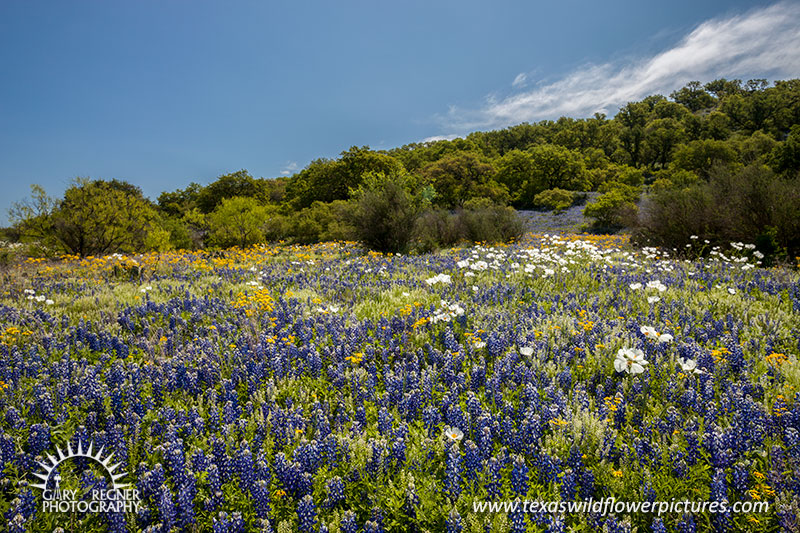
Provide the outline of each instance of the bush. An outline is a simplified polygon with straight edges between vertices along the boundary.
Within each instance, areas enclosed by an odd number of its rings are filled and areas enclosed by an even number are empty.
[[[534,196],[534,206],[548,210],[559,212],[569,207],[574,203],[575,195],[573,192],[557,188],[546,190]]]
[[[474,199],[466,204],[465,208],[452,213],[444,210],[427,210],[420,215],[415,222],[413,236],[414,250],[418,252],[429,252],[444,247],[450,247],[462,242],[507,242],[518,238],[524,233],[524,223],[513,208],[489,204],[483,199]]]
[[[414,251],[424,253],[430,252],[443,247],[450,247],[455,245],[463,239],[457,221],[457,216],[444,209],[432,209],[424,212],[416,219],[413,232]]]
[[[680,189],[663,189],[654,191],[643,201],[639,225],[634,235],[635,242],[683,249],[691,241],[690,236],[695,235],[714,244],[725,244],[736,241],[756,244],[759,250],[767,256],[766,263],[774,256],[796,255],[800,250],[800,188],[795,181],[781,179],[764,165],[751,165],[737,171],[719,167],[710,174],[709,181]]]
[[[616,230],[628,226],[633,226],[636,222],[636,218],[638,209],[635,203],[640,193],[639,188],[616,182],[603,184],[600,191],[605,192],[593,202],[587,205],[583,211],[584,215],[595,219],[593,229],[597,231],[607,231]]]
[[[21,247],[21,243],[11,243],[4,241],[0,241],[0,272],[4,272],[6,271],[19,260],[19,250]]]
[[[381,173],[373,173],[366,176],[361,187],[353,192],[354,206],[352,221],[357,239],[369,248],[382,252],[407,252],[410,246],[414,225],[420,209],[420,199],[410,192],[413,185],[409,176],[405,174],[395,174],[388,176]]]
[[[266,206],[260,205],[256,198],[246,197],[224,198],[208,217],[210,229],[209,241],[213,246],[228,247],[237,245],[243,248],[256,243],[261,242],[265,239],[263,228],[271,216],[270,210]]]
[[[524,231],[524,223],[513,208],[501,206],[490,206],[474,209],[464,209],[456,212],[456,226],[462,239],[474,242],[505,242],[520,238]]]
[[[654,244],[671,247],[681,247],[690,242],[690,235],[700,236],[705,239],[719,233],[718,221],[713,215],[713,199],[706,187],[692,187],[681,189],[670,188],[654,190],[642,200],[639,215],[639,224],[634,232],[633,241],[642,244]]]
[[[317,242],[337,240],[347,240],[355,238],[354,229],[348,220],[350,212],[353,208],[352,203],[342,200],[338,200],[333,202],[325,203],[317,201],[312,203],[310,207],[301,210],[292,214],[287,223],[283,216],[273,227],[273,234],[276,238],[280,236],[287,236],[297,243],[306,244]]]

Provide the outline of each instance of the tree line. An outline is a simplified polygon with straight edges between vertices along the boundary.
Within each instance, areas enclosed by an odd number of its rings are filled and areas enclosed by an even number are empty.
[[[427,249],[462,239],[508,238],[521,232],[511,209],[564,208],[577,200],[576,191],[599,191],[603,194],[585,208],[599,231],[631,226],[640,242],[677,246],[694,234],[716,242],[731,238],[768,240],[770,246],[787,254],[798,252],[798,173],[800,169],[800,80],[776,81],[718,79],[705,84],[695,81],[667,96],[655,95],[624,105],[614,117],[567,118],[522,124],[495,131],[475,132],[458,139],[416,143],[385,151],[353,146],[334,159],[316,159],[295,175],[273,179],[255,178],[244,170],[227,174],[206,185],[191,183],[185,188],[163,192],[154,202],[146,198],[138,187],[118,180],[76,179],[60,199],[49,198],[41,187],[34,187],[32,198],[11,208],[12,227],[7,231],[13,238],[40,243],[48,249],[82,255],[112,252],[242,246],[273,239],[304,243],[335,239],[358,239],[375,248],[389,250]]]

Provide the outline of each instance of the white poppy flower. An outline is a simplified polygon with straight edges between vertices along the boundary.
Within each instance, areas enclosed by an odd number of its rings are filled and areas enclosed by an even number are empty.
[[[647,282],[646,287],[649,289],[656,289],[660,292],[661,292],[665,291],[667,287],[664,285],[658,280],[654,280],[654,281]]]
[[[644,353],[640,350],[632,348],[621,348],[618,352],[614,362],[614,366],[617,372],[625,372],[631,374],[638,374],[644,372],[644,366],[649,364],[644,358]]]
[[[632,283],[629,285],[632,290],[638,290],[642,288],[642,284],[640,283]]]
[[[534,351],[532,347],[521,347],[519,350],[520,353],[525,356],[530,356],[532,355]]]
[[[658,337],[658,333],[653,326],[643,326],[640,328],[640,332],[647,337],[651,339],[657,339]]]
[[[444,432],[445,436],[449,439],[454,442],[458,442],[462,439],[464,435],[462,431],[456,427],[446,426]]]
[[[697,369],[697,364],[695,360],[689,359],[679,358],[678,362],[681,367],[682,371],[688,374],[689,373],[700,374],[704,371],[698,368]]]

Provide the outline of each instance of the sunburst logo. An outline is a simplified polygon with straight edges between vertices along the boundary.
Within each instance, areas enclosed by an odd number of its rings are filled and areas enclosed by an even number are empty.
[[[80,439],[77,444],[77,449],[73,449],[71,443],[67,444],[66,452],[60,447],[56,447],[56,456],[48,453],[46,461],[37,461],[44,471],[32,474],[43,482],[31,484],[31,486],[42,490],[43,503],[42,512],[129,512],[138,511],[140,504],[138,490],[132,489],[130,484],[120,481],[128,474],[124,472],[117,472],[122,463],[112,463],[113,453],[103,457],[104,446],[95,451],[93,441],[85,451]],[[84,459],[100,465],[111,483],[111,488],[107,490],[91,489],[88,499],[78,499],[78,489],[62,489],[59,467],[62,463],[75,459]]]

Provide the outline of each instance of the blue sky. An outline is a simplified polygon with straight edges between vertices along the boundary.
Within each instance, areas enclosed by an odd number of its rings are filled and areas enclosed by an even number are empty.
[[[258,177],[276,177],[302,168],[317,157],[333,157],[353,145],[389,148],[429,138],[445,137],[563,115],[583,117],[601,109],[612,116],[617,106],[653,93],[667,94],[692,79],[706,81],[719,77],[786,79],[800,76],[800,6],[797,2],[711,1],[565,1],[561,2],[442,0],[392,2],[139,0],[55,1],[2,0],[0,9],[0,223],[5,223],[7,207],[28,195],[30,183],[42,184],[51,195],[60,195],[73,177],[118,178],[137,184],[153,199],[162,191],[210,181],[221,174],[245,168]]]

